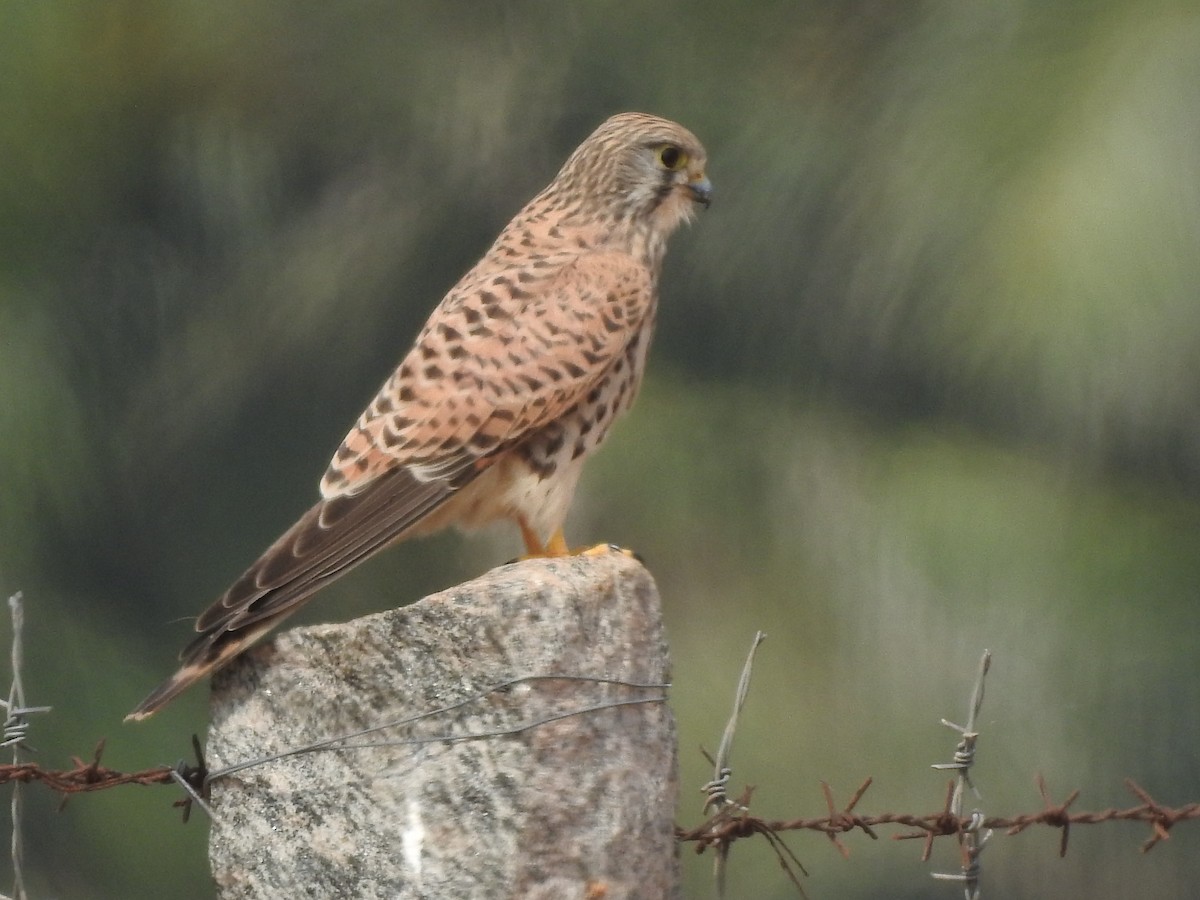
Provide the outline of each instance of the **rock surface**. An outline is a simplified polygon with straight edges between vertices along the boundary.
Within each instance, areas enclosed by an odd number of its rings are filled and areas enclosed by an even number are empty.
[[[212,770],[403,720],[403,724],[351,738],[356,749],[324,749],[254,766],[212,782],[211,862],[220,898],[524,898],[614,900],[678,896],[678,865],[672,827],[677,793],[675,723],[665,700],[669,666],[656,587],[644,567],[620,553],[515,563],[401,609],[365,617],[346,624],[300,628],[280,635],[243,656],[215,679],[207,755]],[[617,680],[631,685],[573,679],[511,680],[545,674]]]

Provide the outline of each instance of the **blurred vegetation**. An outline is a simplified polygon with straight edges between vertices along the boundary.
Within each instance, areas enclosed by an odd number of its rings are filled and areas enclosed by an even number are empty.
[[[663,590],[673,650],[684,791],[680,822],[696,821],[707,771],[696,745],[715,748],[752,632],[768,631],[732,761],[764,816],[817,814],[822,778],[844,799],[867,773],[877,777],[863,807],[925,812],[939,805],[945,780],[926,766],[947,758],[954,741],[936,719],[961,717],[980,650],[995,651],[976,773],[988,812],[1035,810],[1034,772],[1043,772],[1058,797],[1082,787],[1081,809],[1130,804],[1119,779],[1131,775],[1166,804],[1200,800],[1200,627],[1200,90],[1200,10],[1189,0],[818,2],[499,3],[373,2],[0,0],[0,594],[26,592],[30,702],[53,704],[32,738],[44,765],[62,765],[108,735],[108,764],[128,770],[178,760],[205,719],[202,690],[142,727],[119,719],[170,667],[194,615],[311,501],[325,461],[438,298],[589,130],[611,112],[637,108],[682,120],[707,142],[717,202],[672,248],[664,278],[660,329],[645,396],[586,475],[570,530],[573,541],[616,540],[643,550]],[[210,897],[201,821],[181,827],[163,789],[76,798],[58,815],[56,799],[29,791],[26,837],[33,897]],[[1142,858],[1129,827],[1076,829],[1065,861],[1045,832],[994,841],[983,859],[988,896],[1183,897],[1200,879],[1194,827]],[[330,589],[297,620],[340,619],[418,598],[514,555],[512,534],[402,545]],[[814,836],[793,837],[814,897],[955,897],[932,883],[913,845],[853,838],[847,863]],[[741,845],[730,864],[731,896],[794,897],[767,848]],[[709,860],[684,853],[689,898],[711,895]],[[957,865],[949,845],[934,851],[938,867]]]

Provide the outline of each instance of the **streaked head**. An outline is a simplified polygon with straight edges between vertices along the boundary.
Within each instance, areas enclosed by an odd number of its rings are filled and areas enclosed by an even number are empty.
[[[573,153],[554,182],[559,189],[578,194],[590,205],[595,205],[620,219],[651,221],[667,233],[692,216],[698,204],[709,205],[712,188],[705,171],[707,156],[704,147],[689,130],[669,120],[643,113],[622,113],[605,120]]]

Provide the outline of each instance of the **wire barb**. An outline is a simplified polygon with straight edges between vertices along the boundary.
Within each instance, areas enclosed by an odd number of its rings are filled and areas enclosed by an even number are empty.
[[[0,699],[0,705],[7,713],[2,727],[3,731],[0,741],[0,748],[12,747],[32,751],[25,742],[30,726],[27,716],[32,714],[49,713],[52,708],[48,706],[27,707],[21,673],[23,666],[23,627],[24,623],[23,594],[18,592],[8,599],[11,615],[13,632],[11,654],[11,666],[12,678],[8,700]],[[14,763],[17,758],[14,754]]]
[[[757,650],[766,637],[765,632],[757,631],[746,659],[737,686],[732,713],[727,721],[715,759],[708,757],[714,768],[714,778],[701,787],[701,791],[707,795],[701,812],[708,813],[710,809],[721,809],[733,803],[725,791],[733,771],[728,764],[733,741],[744,705],[748,695],[753,666]]]
[[[849,859],[850,852],[839,839],[838,834],[848,832],[857,828],[862,830],[877,841],[878,835],[862,817],[854,813],[854,809],[874,780],[869,776],[854,793],[844,810],[836,811],[832,790],[827,782],[822,781],[821,785],[828,812],[828,826],[825,833],[844,859]]]
[[[1139,847],[1142,853],[1148,853],[1159,842],[1170,838],[1170,829],[1179,821],[1186,817],[1181,812],[1163,807],[1143,788],[1131,779],[1125,778],[1125,784],[1128,790],[1144,802],[1144,810],[1150,815],[1149,821],[1153,834]]]
[[[214,820],[215,816],[211,807],[207,802],[208,794],[207,780],[208,770],[201,743],[197,735],[193,734],[191,739],[193,752],[197,761],[195,765],[188,764],[181,760],[170,772],[170,776],[185,792],[189,796],[175,802],[174,806],[182,809],[182,819],[185,824],[188,822],[193,802],[199,806],[208,816],[210,820]]]
[[[746,787],[739,800],[731,800],[726,791],[733,771],[728,763],[741,713],[748,696],[753,666],[758,648],[766,637],[765,632],[757,631],[738,680],[733,709],[725,727],[716,757],[712,757],[702,747],[701,752],[714,768],[714,777],[700,788],[706,797],[702,812],[716,811],[698,830],[714,835],[713,840],[697,845],[698,854],[711,844],[714,848],[714,877],[717,898],[724,898],[729,849],[736,838],[756,834],[762,834],[775,853],[779,863],[802,898],[807,896],[792,865],[807,877],[808,872],[777,832],[760,818],[750,815],[749,806],[753,786]]]
[[[976,747],[979,736],[976,723],[982,706],[986,677],[991,665],[991,651],[984,649],[969,704],[967,723],[961,726],[943,718],[940,723],[961,734],[951,763],[934,764],[932,768],[939,770],[955,770],[957,775],[950,788],[945,808],[946,816],[954,820],[962,856],[960,873],[933,873],[933,879],[963,883],[965,900],[980,900],[981,855],[992,834],[992,829],[984,827],[986,820],[982,810],[974,810],[966,824],[962,824],[963,797],[968,786],[978,800],[982,798],[970,777],[970,770],[975,760]],[[927,837],[923,859],[927,859],[931,851],[934,834],[930,832]]]

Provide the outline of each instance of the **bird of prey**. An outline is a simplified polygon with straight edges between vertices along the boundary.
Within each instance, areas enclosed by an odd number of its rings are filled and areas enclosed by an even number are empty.
[[[517,524],[530,557],[568,554],[562,528],[584,461],[602,443],[615,420],[629,409],[640,386],[655,320],[658,282],[668,237],[711,199],[704,148],[692,133],[676,123],[647,114],[624,113],[607,119],[571,154],[555,178],[509,222],[486,253],[440,301],[402,361],[341,443],[320,483],[320,499],[195,621],[196,636],[181,653],[181,668],[140,703],[126,719],[146,719],[194,682],[228,663],[327,584],[390,543],[454,525],[469,529],[503,519]]]

